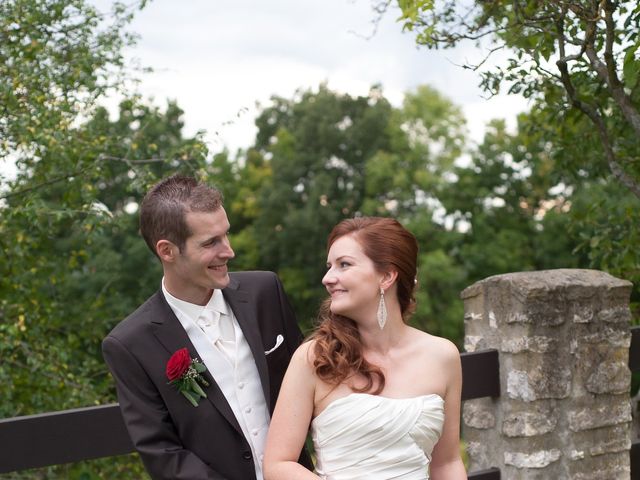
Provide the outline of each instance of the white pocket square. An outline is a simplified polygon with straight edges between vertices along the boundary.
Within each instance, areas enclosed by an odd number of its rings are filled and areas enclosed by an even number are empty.
[[[264,352],[266,356],[267,355],[268,355],[274,351],[283,343],[284,339],[282,335],[280,334],[279,334],[276,339],[276,343],[274,347]]]

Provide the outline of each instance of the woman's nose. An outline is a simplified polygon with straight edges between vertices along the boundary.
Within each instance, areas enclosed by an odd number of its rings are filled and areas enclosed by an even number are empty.
[[[329,269],[325,274],[323,277],[322,282],[323,285],[329,285],[335,283],[335,276],[332,271],[332,269]]]

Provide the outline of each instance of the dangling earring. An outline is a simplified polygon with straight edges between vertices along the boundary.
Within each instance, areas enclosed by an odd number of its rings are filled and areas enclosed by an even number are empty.
[[[385,302],[384,297],[384,291],[382,287],[380,289],[380,299],[378,308],[377,313],[377,321],[379,326],[381,330],[383,330],[387,320],[387,311]]]

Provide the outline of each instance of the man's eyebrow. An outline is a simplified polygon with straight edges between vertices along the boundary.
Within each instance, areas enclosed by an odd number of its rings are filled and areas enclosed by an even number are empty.
[[[210,237],[200,242],[200,245],[204,245],[213,241],[218,240],[225,236],[229,233],[231,227],[229,225],[229,228],[222,234]]]

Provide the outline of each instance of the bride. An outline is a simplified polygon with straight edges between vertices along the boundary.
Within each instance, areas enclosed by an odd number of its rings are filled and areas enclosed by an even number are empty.
[[[448,340],[430,335],[406,324],[415,306],[414,291],[418,248],[415,237],[396,221],[388,218],[363,217],[343,221],[334,228],[328,239],[327,273],[322,280],[330,296],[321,306],[318,330],[295,353],[285,376],[270,426],[264,460],[265,480],[319,479],[334,480],[370,479],[375,480],[401,479],[408,480],[464,480],[466,475],[459,451],[459,427],[461,384],[461,369],[458,349]],[[315,474],[296,463],[310,427],[317,458]]]

